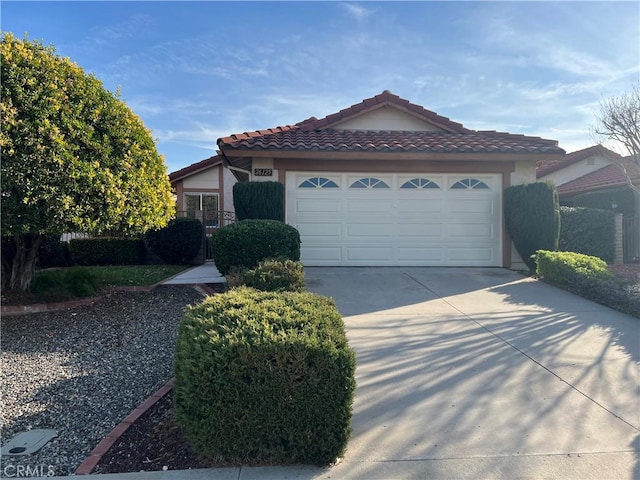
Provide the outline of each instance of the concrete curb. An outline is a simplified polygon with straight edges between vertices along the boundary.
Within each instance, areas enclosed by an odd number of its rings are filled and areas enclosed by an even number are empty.
[[[134,423],[162,398],[172,391],[175,378],[172,378],[164,385],[137,407],[126,417],[102,440],[98,444],[89,454],[75,471],[74,475],[87,475],[91,473],[103,457],[128,429]]]

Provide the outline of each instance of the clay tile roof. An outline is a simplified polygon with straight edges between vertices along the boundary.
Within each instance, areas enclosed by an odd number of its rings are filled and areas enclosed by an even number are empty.
[[[222,163],[223,159],[220,155],[216,155],[203,160],[190,165],[179,170],[173,172],[169,174],[169,179],[172,183],[183,178],[196,173],[200,171],[204,170],[212,166]]]
[[[311,118],[297,124],[233,135],[218,139],[218,146],[222,151],[237,150],[272,150],[317,151],[336,152],[341,151],[364,152],[458,152],[481,153],[493,152],[502,153],[564,153],[556,141],[535,137],[491,131],[472,131],[460,124],[401,98],[385,90],[380,94],[321,119]],[[427,122],[439,127],[442,131],[367,131],[332,128],[347,119],[385,105],[392,105],[411,113]]]
[[[624,171],[620,164],[611,164],[578,178],[557,187],[559,195],[564,196],[571,196],[583,193],[611,188],[623,187],[628,185],[630,180],[635,186],[640,186],[640,166],[628,160],[624,163],[625,167]]]
[[[619,160],[623,157],[599,144],[594,146],[590,147],[568,154],[561,160],[546,162],[538,165],[536,171],[537,178],[540,178],[561,169],[591,157],[599,155],[609,157],[615,160]]]

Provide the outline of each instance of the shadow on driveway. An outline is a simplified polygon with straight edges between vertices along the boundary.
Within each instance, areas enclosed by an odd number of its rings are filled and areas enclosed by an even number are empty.
[[[453,458],[469,470],[459,472],[463,477],[504,477],[505,462],[509,464],[509,476],[545,475],[581,478],[631,478],[639,470],[637,437],[640,430],[639,356],[638,352],[639,320],[505,269],[421,268],[386,268],[306,268],[309,290],[333,297],[344,318],[351,346],[356,350],[358,365],[352,437],[342,469],[347,476],[350,468],[360,468],[359,475],[375,477],[376,468],[395,462],[417,462],[425,467],[420,473],[439,476],[439,469],[450,469]]]

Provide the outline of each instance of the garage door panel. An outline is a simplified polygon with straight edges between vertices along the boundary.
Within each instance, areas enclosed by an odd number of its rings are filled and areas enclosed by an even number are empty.
[[[443,261],[443,249],[439,246],[432,247],[398,247],[398,261],[425,261],[439,263]]]
[[[338,246],[327,247],[319,246],[301,246],[301,255],[307,263],[314,264],[336,265],[342,263],[342,247]]]
[[[391,213],[393,210],[393,200],[390,198],[371,198],[353,199],[349,198],[347,201],[346,213],[351,214],[361,214],[372,215],[380,213]],[[364,191],[365,195],[370,191]]]
[[[329,238],[340,239],[342,234],[342,224],[338,223],[300,223],[295,225],[296,227],[302,237],[321,237],[324,239]]]
[[[392,222],[379,222],[375,223],[351,223],[347,224],[347,239],[349,240],[354,238],[365,237],[370,239],[383,238],[389,239],[393,237]]]
[[[400,199],[396,200],[396,211],[398,214],[409,213],[433,213],[440,214],[443,210],[443,201],[439,198],[431,197],[408,199]]]
[[[393,260],[393,249],[391,246],[387,247],[378,247],[360,246],[354,247],[346,246],[346,260],[356,262],[366,262],[370,264],[382,264],[390,262]],[[382,263],[375,263],[380,262]]]
[[[340,214],[342,211],[342,202],[340,199],[322,198],[300,198],[296,200],[295,205],[296,213],[329,213]]]
[[[300,232],[302,243],[301,250],[302,262],[306,265],[351,265],[500,266],[502,257],[501,208],[501,175],[455,174],[353,174],[330,172],[317,173],[287,172],[286,207],[288,223],[294,225]],[[302,188],[298,182],[317,177],[313,188]],[[324,178],[330,179],[334,186],[327,187]],[[355,181],[359,188],[350,188]],[[381,187],[376,179],[385,181]]]
[[[494,231],[493,226],[485,223],[470,224],[465,222],[466,223],[454,224],[448,224],[446,227],[446,236],[451,239],[455,239],[459,238],[466,239],[471,238],[493,240],[494,238]]]
[[[458,214],[462,214],[466,215],[473,214],[488,214],[490,215],[494,213],[494,199],[472,198],[467,198],[465,199],[451,199],[447,202],[445,211],[449,214],[453,215]]]
[[[414,240],[414,237],[423,238],[429,238],[438,239],[442,238],[443,230],[443,225],[439,222],[426,223],[428,222],[421,223],[415,222],[400,223],[396,225],[396,233],[400,241],[406,237],[410,237]]]

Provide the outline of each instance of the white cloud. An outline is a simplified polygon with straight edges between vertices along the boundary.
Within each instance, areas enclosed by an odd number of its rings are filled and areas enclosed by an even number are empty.
[[[367,8],[359,4],[353,3],[340,3],[341,7],[345,9],[348,13],[354,17],[359,21],[365,19],[373,13],[373,10]]]

